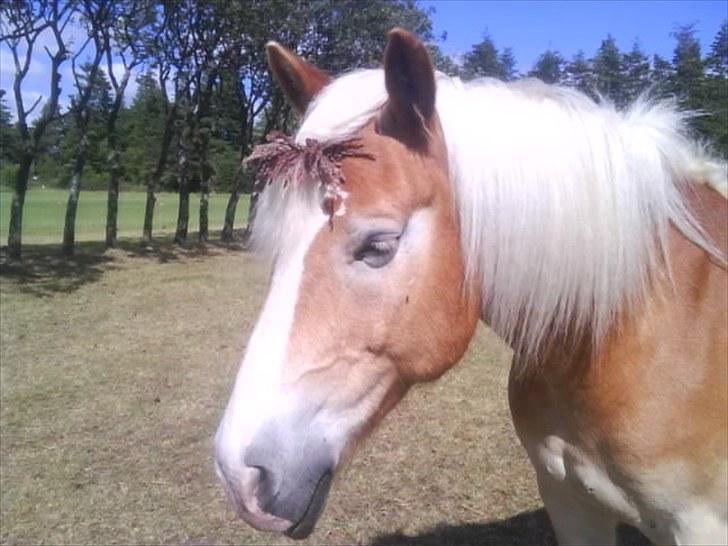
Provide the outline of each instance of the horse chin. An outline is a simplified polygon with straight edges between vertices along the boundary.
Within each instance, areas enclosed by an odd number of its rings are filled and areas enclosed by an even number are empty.
[[[333,476],[331,472],[327,472],[322,475],[317,484],[306,509],[301,519],[287,530],[283,533],[290,538],[295,539],[305,539],[312,533],[318,520],[324,509],[330,488]]]

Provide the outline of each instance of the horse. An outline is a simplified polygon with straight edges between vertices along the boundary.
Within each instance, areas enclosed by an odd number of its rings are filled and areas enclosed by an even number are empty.
[[[352,71],[335,79],[276,42],[266,45],[270,70],[302,120],[294,138],[275,134],[250,157],[263,176],[251,242],[273,264],[269,292],[253,331],[215,438],[215,468],[240,517],[256,528],[303,539],[311,533],[323,509],[335,473],[351,459],[357,447],[413,385],[437,379],[461,359],[481,319],[513,348],[508,391],[514,428],[536,472],[539,490],[559,544],[614,544],[617,523],[631,524],[656,543],[726,544],[728,529],[728,338],[726,253],[728,236],[725,166],[686,133],[686,117],[673,102],[642,98],[623,111],[572,90],[528,80],[505,83],[489,78],[468,83],[436,73],[424,44],[402,28],[388,33],[382,69]]]

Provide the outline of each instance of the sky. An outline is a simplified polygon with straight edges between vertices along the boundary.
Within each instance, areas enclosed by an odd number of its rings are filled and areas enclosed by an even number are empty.
[[[447,38],[439,44],[445,53],[460,58],[488,32],[499,49],[512,47],[519,72],[526,73],[546,49],[555,49],[568,59],[582,48],[588,57],[592,56],[608,33],[612,34],[621,50],[629,50],[636,39],[648,56],[657,53],[670,60],[675,43],[670,34],[677,25],[695,23],[703,51],[708,51],[723,20],[728,17],[728,2],[724,0],[661,0],[555,1],[539,0],[535,1],[419,0],[422,8],[435,8],[432,17],[435,34],[447,33]],[[40,96],[47,100],[49,81],[48,74],[49,60],[42,46],[53,46],[51,35],[43,35],[36,48],[24,88],[24,98],[27,108]],[[11,56],[5,44],[0,44],[0,88],[7,91],[6,102],[14,116],[15,108],[12,91],[14,67]],[[62,65],[62,108],[67,107],[73,88],[70,61]],[[83,43],[84,35],[78,26],[70,25],[67,30],[77,47]],[[136,92],[136,84],[133,77],[127,90],[127,101]],[[40,105],[31,118],[40,112]]]
[[[444,52],[457,58],[468,52],[473,44],[479,42],[487,32],[498,48],[512,47],[521,73],[531,69],[540,55],[548,49],[556,49],[568,60],[581,48],[589,58],[596,52],[602,40],[611,32],[621,51],[630,50],[635,40],[650,57],[654,52],[668,59],[672,58],[674,40],[670,35],[676,25],[695,23],[698,37],[704,53],[708,51],[724,19],[728,18],[728,2],[724,0],[674,0],[548,1],[544,0],[530,1],[422,0],[419,5],[436,10],[431,16],[436,36],[446,31],[447,39],[439,45]]]

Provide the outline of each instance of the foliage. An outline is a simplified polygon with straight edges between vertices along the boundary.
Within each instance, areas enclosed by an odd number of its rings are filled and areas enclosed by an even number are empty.
[[[633,101],[645,91],[646,91],[650,83],[650,65],[648,57],[641,49],[638,42],[635,41],[630,52],[622,55],[622,64],[624,72],[623,77],[624,82],[622,87],[626,104]]]
[[[567,62],[565,66],[563,83],[569,87],[573,87],[590,96],[595,99],[596,93],[595,76],[591,62],[587,59],[585,54],[582,50],[578,50],[571,61]]]
[[[144,72],[137,79],[137,91],[129,107],[122,110],[120,117],[122,149],[123,181],[125,186],[130,187],[147,184],[157,162],[164,126],[166,110],[165,98],[152,72]],[[170,159],[166,165],[170,172],[174,170],[174,162]]]
[[[481,77],[490,77],[504,79],[504,80],[513,75],[513,66],[504,66],[503,57],[499,52],[492,38],[486,33],[482,41],[474,45],[471,50],[465,55],[462,70],[463,78],[470,79]],[[508,62],[512,59],[512,55],[506,55],[506,61]]]
[[[592,62],[595,78],[596,89],[602,96],[612,99],[618,106],[623,106],[626,102],[623,88],[624,86],[624,77],[623,60],[616,42],[612,36],[608,35],[602,42]]]
[[[536,77],[549,84],[556,84],[561,82],[564,76],[563,67],[565,63],[560,53],[556,51],[548,50],[540,56],[533,69],[528,75],[532,77]]]

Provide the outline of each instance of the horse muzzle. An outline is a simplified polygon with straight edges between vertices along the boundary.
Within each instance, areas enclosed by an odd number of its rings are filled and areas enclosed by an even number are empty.
[[[335,463],[334,451],[324,437],[316,434],[301,434],[300,430],[283,434],[281,427],[267,426],[256,434],[249,445],[241,449],[229,449],[219,437],[216,441],[216,469],[240,517],[256,529],[268,531],[281,532],[294,539],[303,539],[311,534],[324,508],[334,473]]]

